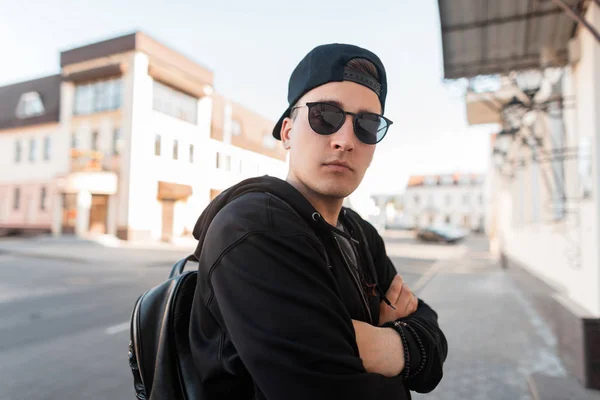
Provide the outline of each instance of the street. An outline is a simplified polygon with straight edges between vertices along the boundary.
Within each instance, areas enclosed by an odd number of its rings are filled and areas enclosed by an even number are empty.
[[[187,254],[187,249],[152,250],[109,248],[88,243],[29,239],[7,242],[0,249],[0,400],[121,399],[134,398],[131,373],[127,364],[128,324],[131,310],[137,297],[144,291],[166,279],[172,263]],[[422,287],[427,284],[426,273],[440,260],[456,258],[465,252],[467,246],[427,245],[417,244],[409,232],[393,232],[386,236],[388,252],[409,285]],[[478,238],[468,243],[470,247],[481,246],[483,242]]]

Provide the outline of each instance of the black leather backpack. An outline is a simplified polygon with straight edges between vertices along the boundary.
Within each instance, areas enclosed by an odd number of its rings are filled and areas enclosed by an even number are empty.
[[[142,294],[135,303],[131,318],[129,350],[128,357],[133,376],[136,398],[140,400],[198,400],[197,376],[190,352],[189,335],[189,320],[197,279],[197,270],[183,272],[187,261],[198,261],[191,254],[174,265],[167,280]]]

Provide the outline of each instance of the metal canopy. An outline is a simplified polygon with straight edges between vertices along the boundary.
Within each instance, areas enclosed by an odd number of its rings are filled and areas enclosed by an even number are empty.
[[[543,57],[552,66],[566,65],[568,61],[568,41],[573,37],[577,23],[554,1],[550,0],[438,0],[442,37],[444,68],[444,78],[449,79],[506,73],[515,70],[539,68]],[[568,5],[581,15],[588,8],[589,0],[564,0]]]

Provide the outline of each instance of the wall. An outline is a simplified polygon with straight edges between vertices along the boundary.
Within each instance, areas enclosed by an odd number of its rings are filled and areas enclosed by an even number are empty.
[[[566,174],[570,211],[564,219],[553,221],[543,218],[539,221],[534,221],[529,218],[522,219],[514,216],[523,205],[515,187],[502,183],[497,217],[500,245],[507,256],[514,259],[535,275],[565,295],[567,299],[588,312],[590,316],[600,316],[600,251],[599,240],[600,212],[600,195],[597,184],[593,184],[593,191],[590,197],[582,198],[580,189],[577,169],[572,165],[566,167]],[[565,103],[565,121],[567,146],[576,146],[586,137],[592,139],[592,152],[593,182],[599,182],[600,158],[600,46],[585,29],[580,29],[577,34],[581,41],[581,59],[565,76],[563,84],[565,98],[575,98]],[[587,18],[596,28],[600,30],[600,8],[591,4]],[[531,187],[531,179],[526,177],[522,187]]]

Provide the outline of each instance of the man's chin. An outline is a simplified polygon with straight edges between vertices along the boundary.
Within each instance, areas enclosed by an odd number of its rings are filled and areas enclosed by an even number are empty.
[[[353,186],[328,185],[327,185],[326,187],[319,188],[317,191],[320,195],[334,199],[339,199],[343,200],[350,195],[357,189]]]

